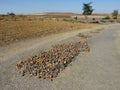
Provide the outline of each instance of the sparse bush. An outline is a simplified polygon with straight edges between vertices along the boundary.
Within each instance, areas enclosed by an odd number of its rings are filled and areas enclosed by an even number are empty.
[[[92,20],[97,20],[94,18],[92,18]]]
[[[76,20],[79,18],[77,16],[73,18]]]
[[[108,16],[107,16],[102,19],[108,20],[111,18]]]
[[[113,19],[117,19],[118,14],[118,10],[114,10],[112,14]]]
[[[110,23],[111,21],[111,23],[115,21],[113,20],[109,20]]]
[[[93,17],[91,23],[95,23],[98,24],[100,22],[94,18]]]
[[[99,21],[105,23],[105,22],[106,21],[102,19],[102,20]]]
[[[15,16],[15,13],[11,12],[10,14],[8,11],[7,15],[11,16]]]
[[[117,17],[113,17],[113,19],[117,19]]]

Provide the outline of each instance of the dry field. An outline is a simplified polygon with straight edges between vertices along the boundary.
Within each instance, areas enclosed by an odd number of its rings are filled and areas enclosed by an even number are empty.
[[[0,46],[7,45],[14,42],[30,38],[39,37],[44,36],[50,34],[62,32],[73,30],[77,30],[91,28],[95,26],[95,25],[90,24],[86,24],[74,22],[69,22],[58,20],[60,21],[56,20],[40,19],[34,19],[36,20],[30,19],[26,19],[22,18],[24,19],[17,18],[19,19],[12,18],[14,19],[5,18],[7,19],[0,20]]]

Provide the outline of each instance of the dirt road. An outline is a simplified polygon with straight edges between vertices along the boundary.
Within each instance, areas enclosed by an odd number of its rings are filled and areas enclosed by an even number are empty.
[[[15,65],[18,61],[27,57],[31,55],[35,54],[41,50],[48,48],[52,45],[56,44],[56,43],[69,40],[69,39],[73,41],[81,39],[76,35],[81,31],[70,32],[68,33],[64,33],[48,36],[50,37],[41,38],[30,40],[28,40],[10,45],[9,46],[0,48],[0,89],[3,90],[120,90],[120,46],[119,48],[120,42],[120,27],[119,23],[114,25],[110,25],[110,27],[103,30],[102,29],[97,30],[99,33],[86,30],[87,32],[85,33],[92,35],[92,37],[87,40],[89,44],[91,49],[91,53],[83,53],[76,57],[74,62],[67,67],[64,71],[60,73],[58,77],[52,81],[48,80],[39,79],[34,77],[27,77],[29,76],[22,77],[16,72]]]

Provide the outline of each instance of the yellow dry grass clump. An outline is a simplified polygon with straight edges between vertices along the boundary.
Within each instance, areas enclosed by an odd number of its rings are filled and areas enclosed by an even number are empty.
[[[23,39],[43,36],[50,34],[55,33],[66,31],[74,30],[89,28],[93,27],[93,25],[91,24],[87,24],[72,22],[68,22],[60,20],[61,21],[55,20],[48,20],[44,19],[42,20],[38,19],[34,20],[30,20],[24,19],[26,20],[1,20],[0,23],[0,46],[6,45],[19,40],[23,40]]]

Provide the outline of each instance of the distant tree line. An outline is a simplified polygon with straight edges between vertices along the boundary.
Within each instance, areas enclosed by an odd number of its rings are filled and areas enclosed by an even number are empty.
[[[82,6],[83,13],[82,13],[85,17],[86,20],[89,18],[86,16],[91,15],[92,15],[92,14],[94,10],[95,9],[93,9],[91,4],[93,3],[91,2],[87,3],[83,3],[83,8]],[[114,10],[112,13],[112,17],[113,19],[117,19],[118,18],[118,14],[119,14],[118,10]],[[11,16],[15,16],[16,14],[12,12],[9,12],[5,15]],[[77,16],[75,18],[77,21]],[[107,19],[109,18],[107,17],[106,17]]]
[[[14,16],[15,16],[15,13],[12,12],[8,12],[7,15]]]
[[[83,9],[82,7],[83,13],[81,14],[85,15],[85,19],[89,18],[86,16],[88,15],[92,15],[92,14],[94,10],[91,5],[93,3],[91,2],[87,3],[83,3]],[[113,19],[117,19],[118,18],[118,14],[119,14],[118,10],[114,10],[112,13],[112,17]],[[106,17],[107,19],[109,18],[107,17]]]

